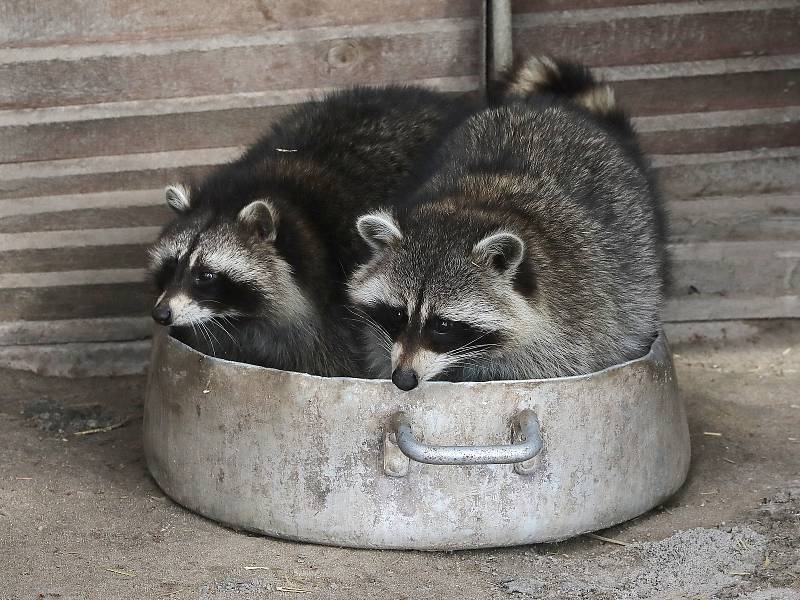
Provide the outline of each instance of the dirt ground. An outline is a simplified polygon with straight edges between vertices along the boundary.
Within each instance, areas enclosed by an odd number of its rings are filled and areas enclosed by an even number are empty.
[[[680,599],[744,598],[752,600],[800,599],[800,322],[774,322],[734,327],[706,336],[687,336],[674,347],[683,397],[688,407],[693,446],[693,465],[686,485],[670,502],[630,522],[598,533],[619,543],[613,544],[586,536],[565,542],[495,550],[436,553],[354,550],[287,542],[235,532],[189,512],[168,500],[147,475],[141,448],[142,377],[57,379],[15,370],[0,371],[0,593],[1,599],[168,598],[244,598],[371,599],[384,597],[401,599],[572,598],[613,599],[669,598]],[[75,433],[105,427],[110,430],[79,435]]]

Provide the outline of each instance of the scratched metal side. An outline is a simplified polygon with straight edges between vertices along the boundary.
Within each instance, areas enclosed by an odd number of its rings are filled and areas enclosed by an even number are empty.
[[[390,382],[324,378],[260,368],[208,358],[163,335],[156,338],[145,413],[145,444],[149,469],[163,490],[175,501],[214,520],[270,535],[327,544],[372,548],[453,549],[514,545],[562,539],[631,519],[664,501],[680,487],[687,473],[690,453],[687,423],[665,341],[661,337],[646,358],[588,376],[555,380],[426,385],[411,393],[401,393]],[[512,465],[436,466],[411,462],[406,477],[389,477],[383,472],[382,443],[391,415],[402,408],[411,416],[414,433],[424,442],[434,444],[508,444],[513,416],[527,407],[539,415],[544,445],[531,475],[517,475]]]

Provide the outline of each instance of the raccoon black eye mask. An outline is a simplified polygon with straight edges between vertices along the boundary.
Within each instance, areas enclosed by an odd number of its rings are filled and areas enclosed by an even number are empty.
[[[157,323],[171,327],[173,334],[205,354],[253,364],[322,375],[364,375],[343,283],[364,256],[361,240],[351,225],[358,215],[381,206],[405,186],[415,168],[425,162],[443,137],[470,113],[468,102],[416,87],[386,87],[335,92],[321,101],[298,105],[237,161],[218,167],[197,185],[177,184],[166,188],[165,199],[175,216],[150,250],[150,269],[156,291],[152,314]]]
[[[658,330],[666,270],[665,216],[631,126],[607,87],[596,82],[585,67],[536,57],[512,69],[504,80],[496,106],[476,113],[454,131],[435,156],[436,169],[411,197],[357,219],[357,229],[371,250],[371,258],[352,274],[348,288],[351,301],[367,314],[376,314],[372,326],[361,331],[375,377],[390,377],[404,391],[427,380],[444,379],[453,381],[546,378],[586,373],[643,355]],[[405,307],[406,322],[400,327],[383,323],[376,312],[382,306]],[[439,345],[436,341],[437,319],[457,323],[464,335]]]

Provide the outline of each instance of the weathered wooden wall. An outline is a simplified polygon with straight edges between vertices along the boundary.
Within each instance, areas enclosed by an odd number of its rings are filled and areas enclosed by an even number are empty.
[[[331,87],[357,83],[420,82],[455,92],[478,90],[482,76],[482,1],[358,0],[231,0],[178,0],[166,3],[153,0],[17,0],[0,5],[0,346],[36,345],[58,354],[61,342],[83,342],[88,356],[117,356],[125,347],[112,344],[149,336],[148,295],[144,281],[144,249],[166,218],[161,189],[166,182],[232,158],[291,105]],[[550,53],[587,62],[616,87],[619,99],[630,108],[660,174],[673,216],[676,287],[665,316],[672,321],[800,316],[800,202],[800,3],[796,0],[724,0],[655,2],[644,0],[514,0],[512,24],[515,53]]]

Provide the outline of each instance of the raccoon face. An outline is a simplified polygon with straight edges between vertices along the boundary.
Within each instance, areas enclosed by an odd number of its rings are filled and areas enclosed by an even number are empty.
[[[383,212],[361,216],[357,224],[360,235],[374,250],[372,259],[355,273],[349,285],[350,299],[367,325],[366,330],[374,344],[380,371],[391,378],[400,389],[411,390],[422,381],[434,379],[462,380],[461,372],[479,368],[480,363],[500,355],[519,333],[517,326],[531,309],[515,281],[526,251],[521,237],[509,231],[494,231],[474,241],[477,234],[462,230],[448,219],[425,219],[426,223],[415,222],[403,233],[393,217]]]
[[[216,214],[209,208],[192,207],[188,190],[183,186],[169,186],[166,191],[167,204],[178,214],[150,250],[150,273],[157,289],[158,297],[152,310],[152,318],[160,324],[181,327],[191,326],[218,319],[261,316],[273,308],[273,299],[283,291],[293,287],[291,270],[275,251],[274,244],[277,228],[277,215],[269,202],[262,200],[251,202],[238,213],[231,216]]]

